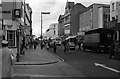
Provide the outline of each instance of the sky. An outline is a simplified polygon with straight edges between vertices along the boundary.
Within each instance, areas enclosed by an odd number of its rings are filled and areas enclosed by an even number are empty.
[[[43,20],[42,24],[43,28],[42,29],[44,34],[45,32],[49,27],[50,24],[54,23],[58,23],[58,19],[59,15],[63,15],[65,11],[65,7],[67,0],[25,0],[25,2],[29,4],[32,9],[33,14],[32,15],[32,22],[33,20],[32,24],[33,34],[37,36],[37,37],[40,36],[41,30],[41,16],[40,18],[41,14],[39,13],[44,12],[50,12],[50,14],[48,14],[42,15],[42,22]],[[87,7],[93,3],[100,3],[109,4],[111,0],[68,0],[68,1],[77,3],[81,3]]]

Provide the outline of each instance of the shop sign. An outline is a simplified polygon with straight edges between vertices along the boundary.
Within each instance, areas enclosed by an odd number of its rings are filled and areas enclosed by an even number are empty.
[[[11,13],[11,11],[2,11],[2,13]]]
[[[14,9],[14,17],[17,18],[21,18],[21,10],[19,9]]]

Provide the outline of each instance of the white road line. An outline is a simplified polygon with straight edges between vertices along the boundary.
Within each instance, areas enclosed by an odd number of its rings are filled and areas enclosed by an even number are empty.
[[[63,60],[60,56],[56,55],[57,58],[64,62],[64,58]]]
[[[22,77],[26,76],[31,77],[60,77],[62,76],[50,75],[46,75],[34,74],[14,74],[14,76],[18,76]]]
[[[113,71],[117,73],[120,73],[120,71],[106,66],[103,64],[95,63],[95,66],[99,66],[109,70]]]

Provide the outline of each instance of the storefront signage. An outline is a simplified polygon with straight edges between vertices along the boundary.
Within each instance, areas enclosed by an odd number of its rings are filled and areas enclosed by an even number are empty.
[[[21,10],[19,9],[14,9],[14,17],[17,18],[21,18]]]
[[[11,13],[11,11],[2,11],[2,13]]]

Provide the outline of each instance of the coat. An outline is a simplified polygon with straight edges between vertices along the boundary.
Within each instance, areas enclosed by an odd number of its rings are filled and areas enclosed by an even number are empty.
[[[2,49],[2,77],[13,77],[13,67],[15,62],[12,57],[14,57],[12,51],[13,50],[11,50],[6,47]]]

